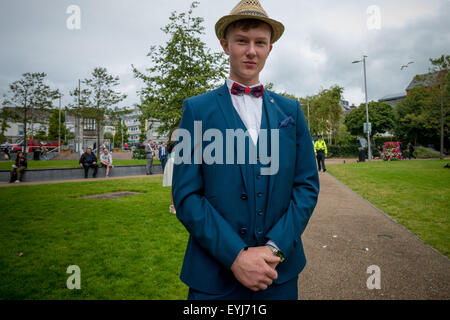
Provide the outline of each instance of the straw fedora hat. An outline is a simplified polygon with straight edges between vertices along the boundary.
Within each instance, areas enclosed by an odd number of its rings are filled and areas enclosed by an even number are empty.
[[[227,15],[218,20],[215,26],[216,37],[217,36],[219,40],[225,37],[225,32],[227,27],[233,22],[238,20],[247,19],[254,19],[263,21],[270,25],[272,28],[271,44],[272,43],[276,42],[282,35],[284,31],[284,25],[276,20],[270,19],[258,0],[241,0],[232,10],[229,15]]]

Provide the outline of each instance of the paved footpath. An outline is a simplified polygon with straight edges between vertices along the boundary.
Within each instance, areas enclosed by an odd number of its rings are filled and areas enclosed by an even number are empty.
[[[450,260],[430,246],[423,243],[423,241],[327,173],[320,173],[320,181],[321,189],[317,206],[302,237],[308,264],[299,276],[299,296],[300,300],[318,299],[450,299]],[[366,282],[371,275],[367,273],[367,268],[372,265],[380,266],[381,289],[368,290]]]

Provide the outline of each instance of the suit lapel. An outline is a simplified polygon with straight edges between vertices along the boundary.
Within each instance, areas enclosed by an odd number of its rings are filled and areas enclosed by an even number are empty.
[[[279,143],[279,141],[271,141],[271,130],[278,129],[279,122],[282,120],[285,115],[281,110],[275,101],[267,90],[263,90],[263,100],[264,106],[267,110],[268,124],[268,140],[269,142],[268,147],[270,151],[272,143]],[[278,174],[269,176],[269,184],[267,206],[269,210],[272,198],[273,193],[272,191],[274,187]]]
[[[225,81],[225,83],[222,87],[218,89],[218,94],[217,99],[219,103],[221,111],[225,119],[226,124],[226,128],[235,130],[239,128],[237,121],[234,115],[234,107],[232,103],[230,94],[227,86]],[[245,190],[248,192],[248,185],[246,179],[247,175],[246,164],[238,164],[240,168],[242,179],[244,183]],[[237,147],[234,143],[234,149],[235,155],[237,152]],[[245,126],[243,129],[245,130]]]

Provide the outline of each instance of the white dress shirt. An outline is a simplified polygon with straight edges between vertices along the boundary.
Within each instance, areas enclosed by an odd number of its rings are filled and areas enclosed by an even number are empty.
[[[237,95],[231,94],[231,90],[232,86],[235,81],[227,78],[226,82],[231,95],[232,104],[239,115],[241,119],[245,125],[248,132],[252,140],[255,145],[257,144],[258,136],[260,128],[262,115],[262,108],[263,98],[261,97],[257,98],[249,94]],[[253,85],[249,87],[252,88],[261,85],[260,83]],[[244,87],[248,87],[238,82],[237,82],[235,82]]]
[[[260,129],[262,116],[262,108],[263,100],[262,96],[258,98],[253,96],[249,94],[237,95],[231,94],[231,89],[234,82],[235,82],[244,87],[248,86],[228,78],[226,81],[227,86],[230,92],[232,103],[235,109],[239,115],[246,127],[254,144],[257,144],[258,137]],[[272,240],[268,240],[267,244],[272,246],[279,250],[276,244]],[[260,83],[248,87],[252,88],[261,85]]]

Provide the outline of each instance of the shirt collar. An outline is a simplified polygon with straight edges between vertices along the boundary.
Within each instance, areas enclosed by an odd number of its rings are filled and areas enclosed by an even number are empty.
[[[230,91],[234,82],[235,82],[242,86],[247,87],[247,85],[245,85],[239,82],[233,80],[229,78],[227,78],[226,81],[227,86]],[[251,88],[261,85],[261,83],[258,83],[256,84],[248,87]]]

